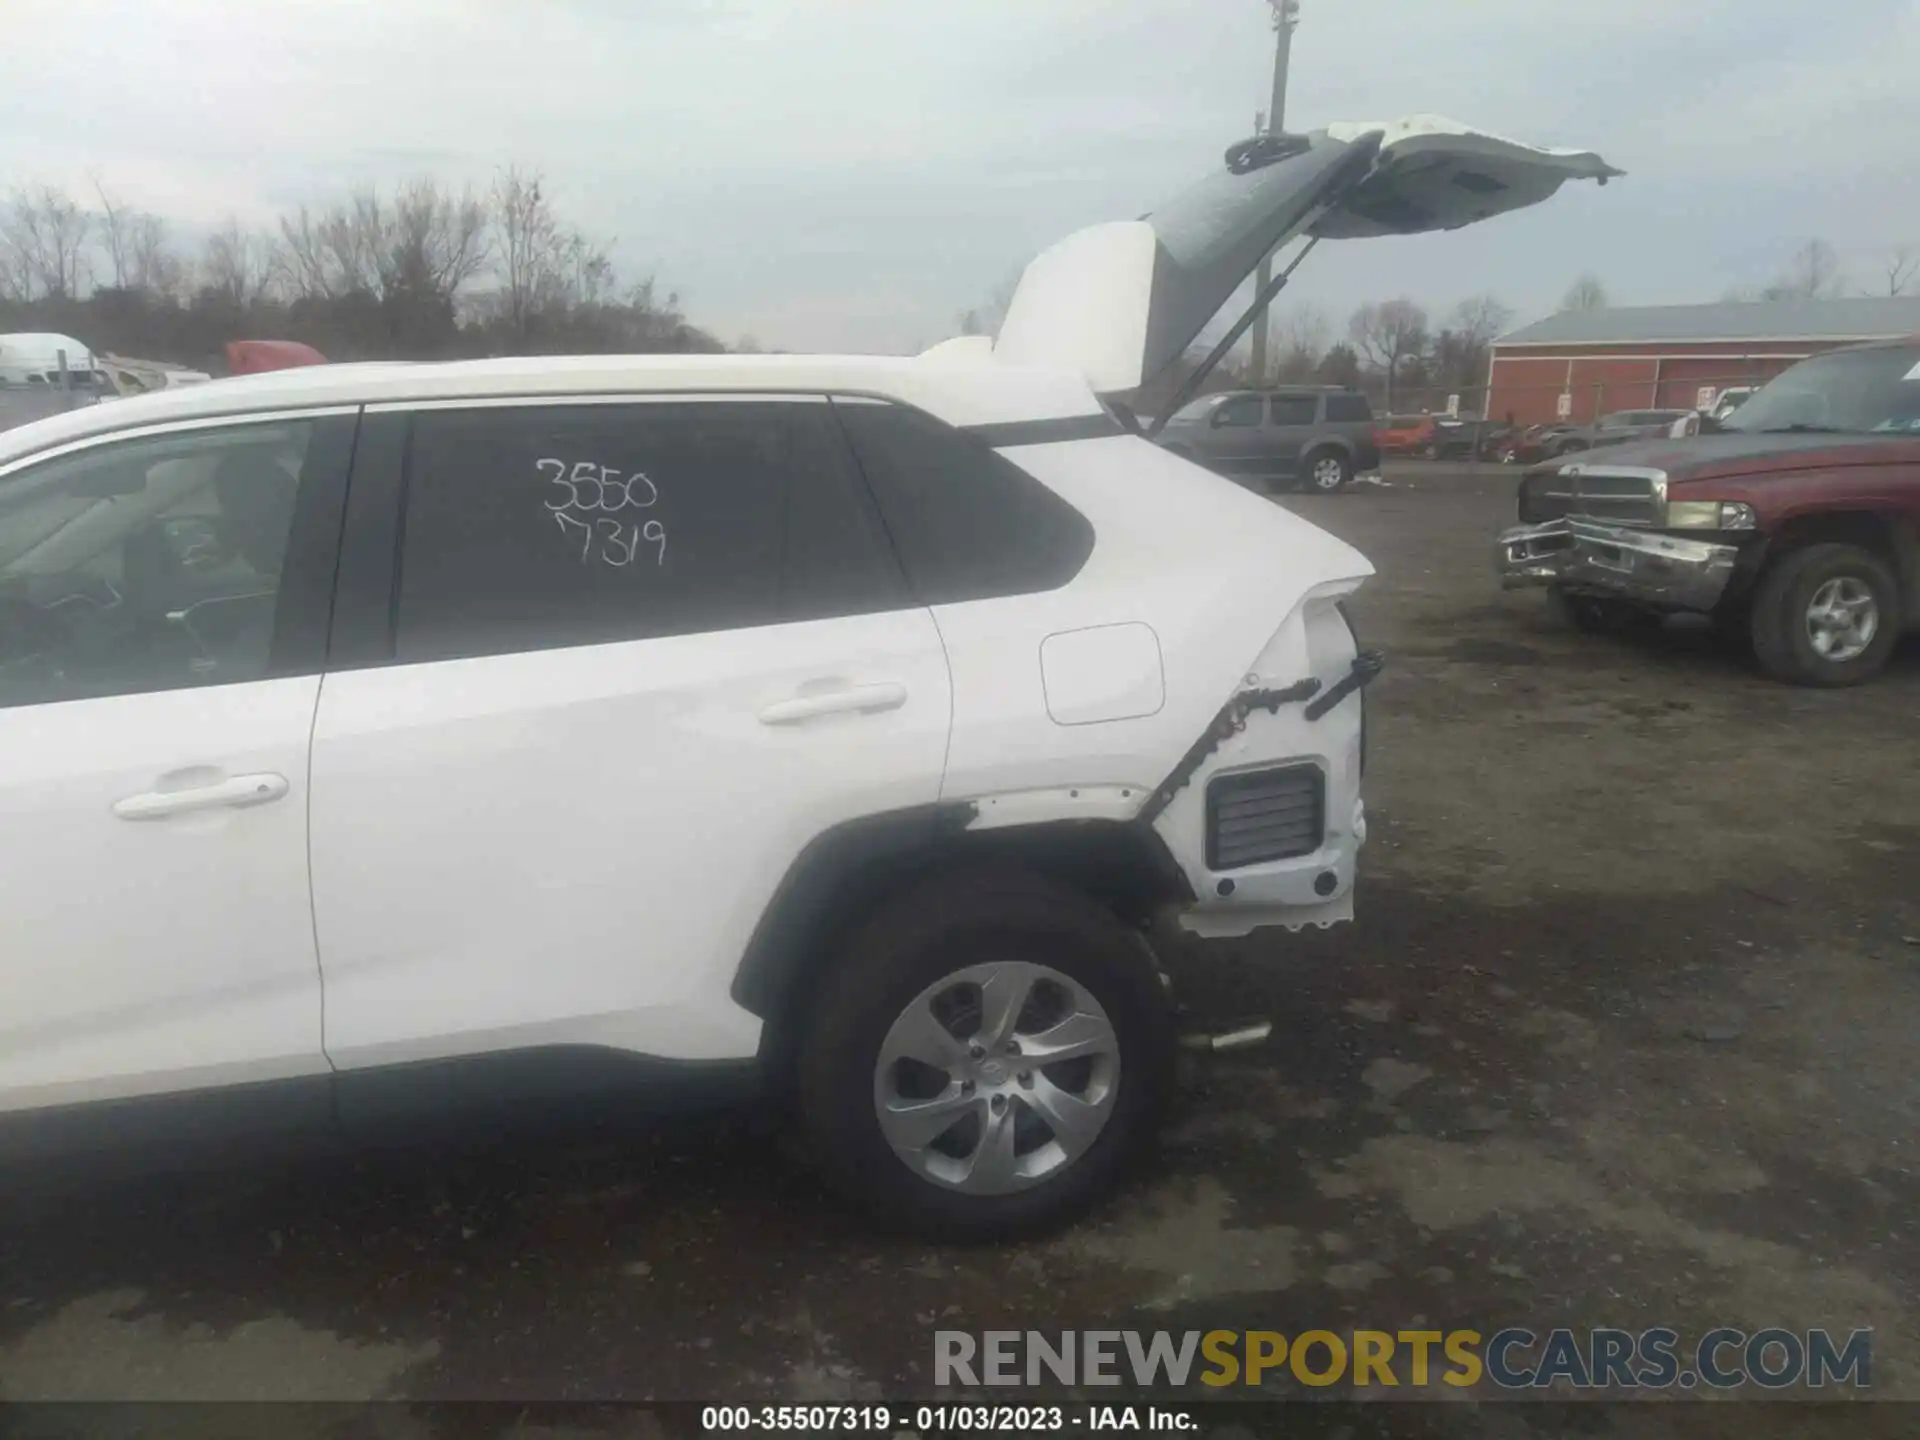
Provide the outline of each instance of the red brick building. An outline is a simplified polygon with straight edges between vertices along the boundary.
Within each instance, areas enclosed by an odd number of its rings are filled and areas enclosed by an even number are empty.
[[[1496,340],[1489,368],[1487,415],[1524,424],[1549,422],[1566,415],[1579,424],[1618,410],[1695,408],[1705,391],[1761,383],[1798,360],[1840,345],[1920,334],[1920,297],[1864,298],[1604,309],[1556,314]]]

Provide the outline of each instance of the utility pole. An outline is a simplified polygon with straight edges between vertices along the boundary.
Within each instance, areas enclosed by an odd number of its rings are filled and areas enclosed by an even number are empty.
[[[1272,23],[1277,37],[1270,109],[1265,116],[1265,132],[1277,135],[1283,133],[1292,35],[1298,23],[1299,0],[1267,0],[1272,13]],[[1269,338],[1269,313],[1264,303],[1256,314],[1252,334],[1251,368],[1254,386],[1265,385],[1267,378]],[[1257,273],[1256,294],[1264,292],[1272,276],[1272,256],[1261,260]],[[1257,118],[1256,129],[1262,128]]]

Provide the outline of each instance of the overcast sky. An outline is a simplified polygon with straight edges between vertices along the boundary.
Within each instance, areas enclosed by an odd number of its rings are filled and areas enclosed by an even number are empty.
[[[291,204],[423,172],[480,185],[508,161],[542,168],[568,214],[616,244],[621,265],[679,291],[691,318],[722,336],[793,349],[909,350],[952,334],[956,316],[1039,248],[1084,223],[1135,216],[1213,167],[1265,102],[1273,48],[1264,0],[165,0],[85,0],[85,4],[6,4],[0,40],[0,184],[46,178],[80,191],[96,168],[126,198],[193,228],[230,214],[264,225]],[[1597,150],[1629,175],[1608,187],[1570,186],[1549,204],[1450,235],[1328,244],[1302,268],[1293,293],[1337,320],[1359,302],[1405,293],[1439,312],[1469,294],[1493,291],[1527,319],[1549,311],[1575,273],[1594,269],[1620,304],[1713,300],[1733,285],[1764,282],[1809,234],[1830,239],[1855,285],[1872,289],[1893,246],[1920,238],[1920,0],[1455,0],[1303,0],[1287,119],[1291,129],[1433,111],[1528,141]]]

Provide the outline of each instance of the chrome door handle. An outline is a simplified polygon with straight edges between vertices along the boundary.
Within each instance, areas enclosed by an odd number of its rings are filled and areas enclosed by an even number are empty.
[[[783,725],[799,723],[820,716],[850,713],[877,713],[897,709],[904,705],[908,697],[907,687],[897,683],[883,683],[803,695],[771,704],[758,712],[760,722],[767,725]]]
[[[289,792],[289,784],[285,777],[275,773],[259,773],[232,777],[214,784],[175,791],[152,791],[127,797],[112,806],[115,816],[128,820],[148,820],[213,808],[239,808],[268,803],[284,797]]]

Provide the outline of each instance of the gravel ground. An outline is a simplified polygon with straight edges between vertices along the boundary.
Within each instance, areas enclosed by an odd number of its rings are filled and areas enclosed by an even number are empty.
[[[1501,596],[1489,573],[1489,537],[1511,513],[1512,471],[1393,466],[1386,485],[1283,502],[1361,546],[1381,572],[1354,607],[1364,640],[1390,656],[1373,696],[1372,833],[1353,927],[1211,945],[1182,958],[1196,996],[1273,1016],[1272,1043],[1192,1071],[1159,1154],[1112,1205],[1069,1233],[1029,1245],[952,1251],[874,1237],[816,1190],[752,1118],[676,1123],[621,1144],[531,1146],[462,1157],[395,1156],[144,1182],[77,1199],[0,1198],[0,1397],[864,1400],[928,1395],[933,1328],[1537,1328],[1873,1327],[1875,1394],[1920,1398],[1914,1040],[1920,1008],[1920,652],[1872,687],[1838,694],[1791,690],[1755,678],[1697,629],[1615,642],[1554,629],[1536,596]],[[1621,1433],[1803,1434],[1817,1417],[1803,1404],[1610,1406],[1543,1429],[1544,1407],[1499,1402],[1325,1408],[1325,1432],[1461,1434]],[[1850,1407],[1844,1433],[1910,1432],[1906,1406]],[[434,1421],[381,1410],[387,1433],[431,1433]]]

